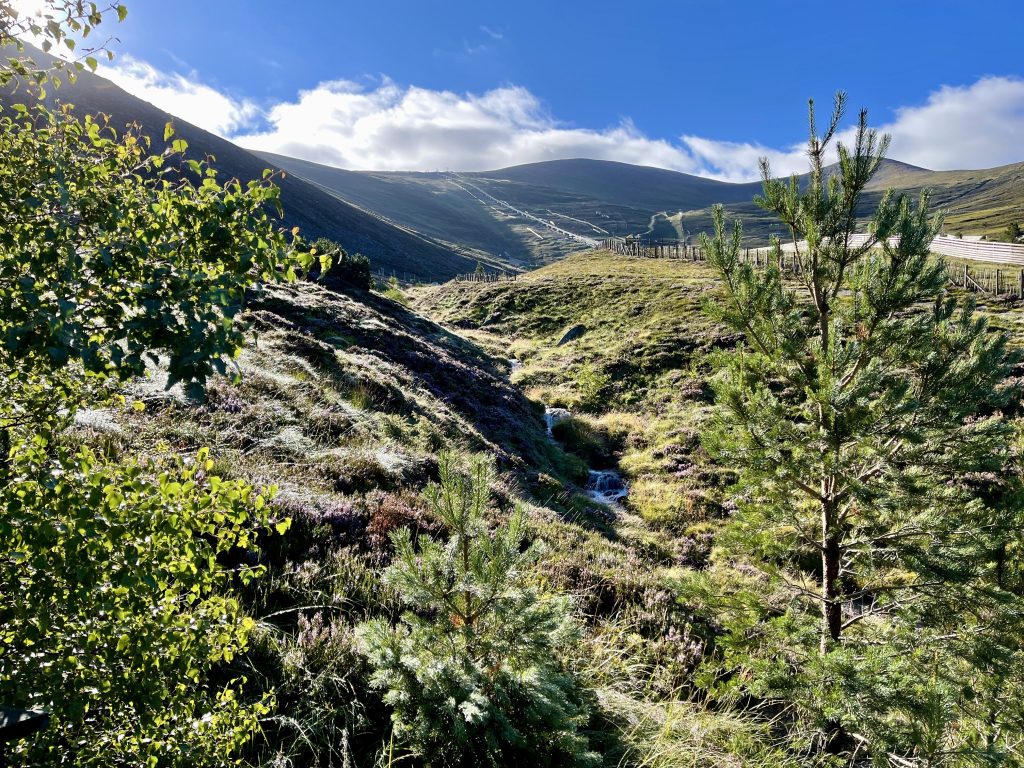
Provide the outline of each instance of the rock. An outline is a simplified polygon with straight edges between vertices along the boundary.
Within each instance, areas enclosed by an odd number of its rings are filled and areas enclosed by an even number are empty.
[[[581,324],[576,324],[567,329],[559,341],[558,341],[556,346],[561,346],[582,336],[587,330],[585,326]]]

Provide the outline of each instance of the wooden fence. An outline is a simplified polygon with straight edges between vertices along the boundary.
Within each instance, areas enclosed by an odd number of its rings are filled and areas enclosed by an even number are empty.
[[[1024,300],[1024,268],[1002,267],[973,267],[967,264],[952,264],[948,269],[949,282],[953,286],[999,298]],[[694,262],[706,262],[706,253],[698,246],[691,246],[672,241],[650,241],[609,239],[602,242],[603,248],[621,255],[648,258],[677,259]],[[748,248],[742,250],[740,256],[741,261],[757,267],[767,266],[771,252],[769,248]],[[800,274],[801,266],[792,243],[782,247],[780,265],[783,270],[792,274]],[[867,236],[855,235],[851,240],[851,245],[863,243]],[[933,252],[963,258],[957,254],[934,250],[938,237],[933,243]]]
[[[481,282],[485,283],[504,282],[512,282],[517,280],[517,274],[513,273],[483,272],[485,273],[472,273],[457,275],[452,279],[457,282]]]

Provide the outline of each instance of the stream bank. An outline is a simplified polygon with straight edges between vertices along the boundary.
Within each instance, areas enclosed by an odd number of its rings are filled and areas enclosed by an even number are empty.
[[[616,469],[600,469],[588,468],[588,482],[585,490],[588,497],[597,502],[616,510],[621,509],[621,503],[629,494],[628,485]],[[563,408],[546,407],[544,416],[547,427],[547,435],[553,442],[558,442],[553,433],[553,427],[559,422],[572,416],[571,412]]]
[[[630,495],[628,485],[616,469],[596,469],[588,467],[588,481],[585,490],[587,496],[594,501],[610,508],[615,511],[621,510],[621,502]],[[561,421],[573,417],[569,409],[545,406],[544,417],[548,438],[553,442],[558,442],[553,433],[553,427]],[[508,360],[510,367],[510,376],[523,367],[522,362],[515,358]]]

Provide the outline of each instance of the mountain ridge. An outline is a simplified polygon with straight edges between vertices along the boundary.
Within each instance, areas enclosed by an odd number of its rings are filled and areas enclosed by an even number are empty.
[[[536,266],[580,249],[579,240],[560,236],[560,228],[584,237],[633,236],[684,240],[711,228],[711,205],[723,203],[729,215],[742,220],[750,243],[766,242],[779,226],[752,202],[761,190],[760,182],[732,183],[655,167],[584,158],[544,161],[495,170],[459,173],[383,171],[353,171],[268,153],[256,153],[263,158],[329,189],[348,201],[429,236],[507,258],[523,266]],[[997,234],[1016,216],[1022,218],[1019,201],[1024,198],[1024,163],[973,171],[932,171],[897,160],[884,160],[864,199],[863,212],[866,217],[888,186],[915,196],[930,187],[935,209],[951,209],[947,220],[951,230]]]
[[[360,252],[369,257],[375,270],[409,275],[419,279],[444,279],[473,270],[480,254],[466,255],[451,245],[393,226],[378,215],[355,207],[338,196],[314,186],[276,166],[272,170],[285,172],[274,180],[280,188],[285,215],[280,224],[285,228],[299,227],[301,234],[309,239],[324,236],[341,243],[350,252]],[[154,150],[163,145],[164,126],[170,121],[175,127],[176,137],[187,141],[191,156],[211,156],[215,158],[214,166],[224,178],[236,178],[243,181],[261,178],[267,163],[249,151],[165,111],[154,105],[129,93],[102,76],[84,72],[79,74],[75,83],[66,82],[58,89],[50,89],[45,102],[51,107],[59,103],[73,104],[77,115],[102,113],[109,116],[111,127],[120,132],[129,124],[138,124],[143,132],[152,139]],[[0,106],[34,101],[25,90],[9,90],[0,94]],[[40,62],[51,58],[37,51],[29,51]]]

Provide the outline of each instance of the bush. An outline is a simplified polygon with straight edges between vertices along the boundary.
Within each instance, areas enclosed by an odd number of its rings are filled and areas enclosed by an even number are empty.
[[[7,512],[0,521],[0,595],[16,597],[0,601],[0,702],[19,708],[45,708],[53,717],[48,732],[13,745],[12,757],[17,765],[50,765],[70,759],[75,765],[113,765],[220,766],[249,739],[266,707],[241,704],[241,679],[219,689],[208,682],[212,670],[243,652],[254,623],[225,591],[235,578],[247,581],[260,571],[243,565],[232,569],[221,562],[255,546],[256,529],[267,523],[266,500],[243,483],[206,476],[212,465],[202,453],[196,463],[167,459],[166,466],[105,463],[85,447],[74,453],[37,438],[31,445],[15,444],[7,482],[0,486],[0,504]]]
[[[612,380],[609,374],[589,363],[584,363],[577,371],[575,375],[575,384],[580,397],[580,404],[583,410],[590,412],[600,412],[606,404],[605,400],[608,394],[608,390]]]
[[[318,238],[313,245],[317,254],[329,256],[332,261],[330,276],[332,281],[336,280],[361,290],[369,290],[372,286],[372,279],[369,259],[360,253],[350,254],[339,244],[327,238]]]
[[[397,628],[379,619],[360,626],[361,648],[374,670],[370,684],[384,691],[384,700],[393,708],[394,740],[433,766],[588,765],[597,761],[576,729],[587,719],[587,709],[573,678],[564,671],[554,655],[557,648],[575,640],[576,629],[565,598],[541,593],[532,583],[529,572],[538,552],[537,546],[523,550],[525,516],[518,508],[508,523],[489,534],[486,523],[492,465],[481,458],[473,459],[468,476],[460,473],[452,456],[442,457],[439,484],[427,489],[429,507],[451,533],[446,543],[422,535],[415,544],[408,528],[392,534],[397,559],[383,577],[411,608]]]
[[[408,306],[409,300],[402,291],[397,278],[393,275],[387,282],[383,290],[384,295],[396,302],[404,306]]]

